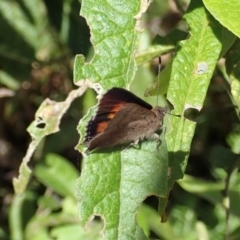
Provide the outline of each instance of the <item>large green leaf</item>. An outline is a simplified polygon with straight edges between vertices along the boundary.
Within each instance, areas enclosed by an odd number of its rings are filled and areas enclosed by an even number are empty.
[[[79,197],[79,207],[81,224],[85,225],[92,215],[100,215],[104,220],[105,225],[103,234],[106,239],[147,239],[142,230],[137,224],[136,217],[136,213],[141,203],[147,196],[151,195],[166,196],[167,192],[167,175],[168,157],[164,139],[158,152],[155,142],[146,142],[140,145],[138,149],[131,147],[126,149],[119,147],[113,149],[100,152],[97,151],[85,157],[85,162],[81,177],[78,183]],[[80,81],[85,79],[97,83],[101,84],[100,88],[107,89],[114,86],[127,87],[133,79],[136,69],[136,65],[133,57],[137,46],[137,42],[140,32],[138,31],[139,19],[146,6],[147,2],[143,1],[141,6],[138,1],[133,0],[131,1],[123,1],[117,5],[115,1],[100,1],[97,6],[91,1],[83,1],[81,14],[86,18],[91,30],[91,37],[95,53],[94,57],[90,63],[84,63],[83,56],[78,56],[75,61],[75,84],[80,85],[90,82]],[[96,111],[92,108],[82,120],[79,126],[80,135],[85,136],[85,127],[88,121]],[[83,151],[84,149],[81,144],[77,147]]]
[[[99,215],[104,219],[105,226],[104,231],[104,236],[108,239],[126,239],[127,235],[131,239],[145,239],[144,235],[136,223],[136,213],[142,201],[149,195],[156,195],[164,197],[167,193],[167,167],[168,165],[166,153],[167,154],[165,143],[162,143],[158,153],[156,149],[156,143],[149,142],[141,145],[141,149],[130,148],[126,150],[111,152],[101,153],[94,153],[87,157],[81,177],[78,184],[80,200],[79,206],[80,212],[80,219],[83,225],[87,222],[92,214]]]
[[[194,109],[201,110],[206,94],[212,76],[222,48],[221,40],[222,40],[224,36],[222,36],[223,27],[210,16],[200,1],[192,1],[184,18],[188,24],[190,29],[189,39],[180,42],[177,48],[177,52],[172,64],[172,70],[167,97],[174,107],[173,113],[184,115],[185,109]],[[171,174],[169,181],[169,187],[171,188],[176,180],[183,177],[184,171],[186,166],[192,140],[196,124],[183,117],[179,118],[171,117],[172,130],[167,136],[167,145],[168,145]]]

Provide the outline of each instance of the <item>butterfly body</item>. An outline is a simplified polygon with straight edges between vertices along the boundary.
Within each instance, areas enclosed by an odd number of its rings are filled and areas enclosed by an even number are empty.
[[[104,148],[111,147],[122,144],[132,143],[136,143],[140,140],[152,138],[156,135],[155,132],[161,127],[163,118],[166,113],[166,108],[158,107],[152,108],[152,106],[125,89],[117,88],[112,88],[104,95],[100,101],[98,110],[95,117],[92,118],[88,124],[87,129],[87,135],[84,142],[88,145],[87,153],[97,148]]]

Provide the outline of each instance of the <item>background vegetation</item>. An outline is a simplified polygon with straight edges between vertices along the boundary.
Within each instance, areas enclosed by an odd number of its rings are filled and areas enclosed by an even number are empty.
[[[116,86],[126,87],[130,85],[133,92],[142,97],[145,90],[152,94],[156,91],[156,80],[157,63],[154,57],[162,55],[164,69],[159,83],[161,94],[166,95],[174,106],[175,113],[182,114],[188,119],[198,123],[187,132],[187,154],[179,160],[182,164],[180,173],[186,169],[184,179],[177,182],[170,194],[166,208],[159,206],[157,197],[144,195],[146,199],[138,211],[137,221],[149,238],[162,239],[240,239],[240,227],[239,188],[240,176],[238,172],[240,146],[239,141],[239,47],[240,26],[236,23],[240,13],[236,11],[238,4],[233,2],[224,8],[228,14],[219,11],[220,1],[204,1],[204,6],[199,0],[188,9],[189,1],[154,1],[143,15],[140,28],[144,29],[141,35],[135,28],[135,21],[121,26],[129,31],[126,38],[132,34],[138,39],[131,43],[133,47],[137,45],[136,61],[139,67],[136,73],[131,61],[134,50],[125,48],[127,58],[132,67],[125,79],[113,80],[112,76],[102,79],[106,69],[113,69],[113,76],[118,75],[120,70],[129,70],[118,65],[123,56],[118,47],[121,42],[108,49],[100,49],[96,43],[102,41],[102,35],[94,31],[94,26],[107,34],[109,18],[112,11],[104,1],[99,1],[98,5],[90,1],[82,2],[83,12],[88,19],[88,26],[85,19],[78,15],[82,4],[74,0],[51,1],[43,0],[1,0],[0,5],[0,132],[0,201],[1,205],[0,224],[0,239],[99,239],[103,223],[98,216],[88,226],[88,231],[84,231],[82,226],[91,214],[101,210],[93,210],[86,213],[87,205],[81,204],[77,207],[78,196],[83,192],[92,199],[98,201],[93,194],[96,189],[88,183],[95,180],[94,176],[104,176],[104,169],[100,167],[92,177],[86,169],[76,191],[76,180],[79,176],[82,163],[82,155],[74,149],[80,139],[76,129],[79,121],[96,102],[93,90],[88,90],[79,98],[74,97],[70,99],[72,103],[69,109],[64,105],[55,105],[66,109],[60,125],[60,131],[45,138],[44,136],[56,131],[56,125],[52,126],[54,118],[51,114],[44,115],[41,108],[37,111],[47,117],[45,122],[40,119],[33,121],[35,114],[44,99],[49,98],[57,102],[64,102],[76,87],[73,82],[74,76],[76,85],[81,86],[79,75],[91,76],[105,88]],[[40,140],[29,164],[32,171],[29,183],[26,171],[22,173],[28,183],[26,188],[20,197],[14,193],[12,179],[18,176],[19,167],[33,138]],[[102,50],[95,55],[95,60],[100,55],[102,60],[97,73],[80,66],[80,58],[76,58],[74,70],[73,62],[76,54],[83,54],[87,61],[91,60],[95,49]],[[174,85],[173,80],[180,78],[183,83],[186,77],[189,81],[205,82],[201,87],[184,87],[182,91],[180,84]],[[191,106],[182,105],[181,97],[177,102],[173,92],[180,96],[185,94],[185,89],[195,89],[190,99]],[[163,186],[156,185],[160,193],[167,192],[182,173],[169,182],[163,178],[163,183],[169,184],[167,189]],[[109,225],[108,216],[104,215],[116,207],[108,202],[102,214],[105,220],[105,225]],[[139,11],[140,7],[133,1],[128,1],[130,7]],[[153,149],[154,143],[143,143],[143,149]],[[171,118],[169,129],[181,125]],[[95,10],[99,6],[108,8],[106,19],[103,11]],[[151,165],[150,154],[140,164]],[[131,189],[132,195],[141,202],[140,194]],[[166,211],[169,220],[164,224],[160,222]],[[164,163],[159,167],[162,175],[167,174]],[[191,63],[195,61],[201,62],[192,72]],[[156,97],[144,98],[155,106]],[[15,183],[15,187],[20,193],[24,185]],[[113,52],[111,59],[104,55],[109,49]],[[127,229],[120,222],[112,226]],[[163,206],[167,196],[160,195]],[[90,43],[90,28],[92,28],[92,42],[95,48]],[[99,19],[94,14],[99,11],[103,16]],[[47,124],[51,125],[45,132],[41,132]],[[161,97],[160,104],[166,104],[165,98]],[[184,130],[176,141],[184,138]],[[87,161],[94,162],[94,157],[90,156]],[[92,116],[90,112],[82,123]],[[134,239],[141,239],[135,235],[138,230],[134,231]],[[204,26],[205,19],[209,19],[208,25]],[[26,130],[30,124],[30,136]],[[204,78],[195,78],[196,73]],[[135,10],[129,12],[130,19]],[[162,151],[166,145],[163,139]],[[209,24],[213,30],[213,34],[209,30]],[[78,69],[84,69],[83,73],[79,73]],[[164,153],[160,158],[166,160]],[[121,156],[122,161],[128,157]],[[211,14],[205,12],[206,7]],[[187,47],[188,56],[184,51]],[[129,149],[128,154],[135,150]],[[119,19],[113,14],[113,19]],[[129,204],[128,197],[125,202]]]

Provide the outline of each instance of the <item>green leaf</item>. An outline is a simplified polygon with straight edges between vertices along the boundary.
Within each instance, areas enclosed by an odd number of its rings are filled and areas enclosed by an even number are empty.
[[[23,193],[28,183],[30,178],[31,172],[27,165],[37,147],[43,138],[48,135],[59,131],[59,127],[60,121],[63,115],[68,109],[73,100],[80,96],[86,88],[78,88],[78,89],[71,91],[68,96],[66,100],[62,102],[57,102],[47,99],[41,104],[35,115],[35,119],[30,125],[27,129],[31,136],[32,140],[29,145],[27,152],[21,164],[18,178],[13,178],[13,184],[15,192],[19,195]]]
[[[27,166],[27,162],[26,162],[28,158],[26,157],[25,157],[22,162],[19,169],[19,174],[18,178],[14,178],[13,181],[14,191],[15,191],[17,195],[21,195],[25,190],[28,183],[31,175],[31,171],[29,167]],[[30,147],[30,145],[28,149],[32,149],[31,150],[35,147]]]
[[[43,163],[38,164],[34,170],[34,174],[39,180],[41,182],[46,186],[51,188],[56,192],[64,196],[69,196],[75,199],[75,182],[78,176],[77,172],[73,166],[65,159],[55,154],[48,154],[46,157],[45,164]]]
[[[80,199],[79,205],[81,222],[83,226],[93,215],[100,215],[105,221],[104,236],[108,239],[119,239],[131,236],[130,239],[146,239],[143,232],[136,224],[135,214],[141,202],[149,195],[153,194],[161,197],[160,215],[164,216],[164,208],[167,202],[166,185],[168,174],[168,150],[170,155],[170,175],[168,192],[172,188],[175,181],[183,176],[196,123],[190,121],[184,118],[171,117],[171,126],[173,130],[167,135],[167,146],[164,140],[160,147],[160,156],[156,155],[153,143],[144,142],[138,150],[132,148],[122,151],[120,147],[92,153],[85,157],[85,163],[82,174],[78,184]],[[210,16],[200,1],[192,1],[185,18],[190,28],[190,38],[178,44],[176,55],[167,73],[170,75],[168,98],[175,108],[174,113],[183,115],[186,109],[191,108],[201,109],[204,101],[209,84],[222,49],[221,43],[223,27]],[[138,34],[134,25],[130,24],[128,28],[124,29],[118,24],[121,18],[114,18],[116,6],[112,7],[109,3],[104,10],[104,0],[97,10],[89,0],[83,4],[82,12],[90,26],[95,53],[94,57],[90,63],[84,63],[84,57],[78,56],[75,61],[74,76],[76,85],[87,85],[93,87],[89,82],[80,80],[90,80],[95,83],[99,83],[105,89],[115,86],[127,86],[131,83],[135,68],[135,64],[132,56],[136,47],[136,41]],[[78,127],[82,142],[87,123],[97,110],[93,107],[81,121]],[[130,8],[129,16],[132,20],[138,10]],[[84,150],[80,143],[77,149]],[[127,16],[125,16],[125,22],[129,23]],[[101,14],[108,11],[108,16]],[[126,5],[134,3],[128,1]],[[126,45],[125,39],[129,39]],[[98,19],[103,20],[100,24]],[[114,31],[114,26],[118,26]]]
[[[165,140],[161,144],[159,151],[156,150],[156,143],[148,142],[141,144],[141,149],[135,149],[131,147],[120,152],[116,150],[108,153],[94,153],[87,157],[81,177],[78,184],[80,198],[79,207],[81,224],[85,224],[89,220],[92,215],[100,215],[104,220],[105,225],[104,232],[105,239],[123,239],[130,235],[132,236],[131,239],[146,239],[143,233],[138,226],[136,222],[136,213],[142,201],[149,195],[166,196],[167,192],[167,167],[168,165],[166,153],[167,155]]]
[[[147,6],[147,1],[140,2],[136,0],[118,2],[101,0],[97,4],[92,0],[90,1],[83,1],[81,11],[81,15],[86,18],[91,30],[91,41],[94,48],[95,54],[90,63],[84,65],[84,60],[83,56],[77,56],[75,60],[74,73],[74,80],[77,85],[82,84],[81,80],[86,79],[96,82],[100,82],[104,89],[107,89],[113,86],[118,87],[123,87],[129,84],[133,79],[136,69],[136,65],[133,57],[137,46],[137,41],[139,38],[140,31],[139,26],[139,18]]]
[[[0,82],[14,90],[20,89],[21,85],[20,81],[26,81],[29,77],[32,70],[32,63],[35,61],[49,61],[49,58],[58,56],[63,54],[62,47],[63,43],[59,44],[59,38],[55,37],[56,32],[51,31],[52,27],[49,26],[48,16],[48,12],[45,6],[44,1],[40,0],[30,1],[27,0],[17,1],[0,0],[0,5],[0,53],[1,70],[0,73]]]
[[[228,137],[227,141],[231,148],[233,154],[234,153],[239,155],[240,153],[240,134],[236,133],[232,132],[234,133],[230,133]]]
[[[177,239],[177,235],[173,233],[173,227],[169,221],[165,223],[161,223],[161,221],[159,213],[150,207],[144,204],[143,204],[140,209],[139,211],[138,218],[139,225],[144,229],[148,236],[149,236],[150,231],[152,231],[156,234],[163,239]]]
[[[163,140],[158,153],[155,142],[143,142],[138,150],[131,146],[127,149],[122,149],[119,147],[104,151],[97,151],[85,157],[85,164],[78,185],[80,199],[79,204],[79,209],[81,224],[85,225],[93,215],[101,216],[104,220],[105,225],[103,234],[106,239],[146,239],[144,233],[137,224],[136,217],[136,213],[142,201],[149,195],[166,196],[167,190],[167,176],[168,156],[165,142]],[[142,1],[140,6],[139,1],[132,0],[119,3],[108,1],[100,1],[97,7],[94,1],[83,1],[81,14],[85,17],[91,30],[91,37],[95,53],[94,57],[90,63],[84,63],[84,59],[81,55],[75,58],[74,77],[76,85],[83,85],[90,82],[80,80],[90,80],[95,83],[99,83],[105,89],[115,86],[121,87],[128,86],[133,79],[136,69],[136,65],[133,57],[137,46],[137,42],[140,33],[138,27],[140,16],[147,6],[147,1]],[[85,133],[85,128],[89,120],[93,115],[96,109],[92,108],[88,113],[81,121],[79,127],[82,140]],[[78,149],[84,150],[80,143]]]
[[[226,1],[224,0],[203,0],[204,4],[208,10],[214,17],[216,19],[224,26],[232,32],[239,37],[240,37],[240,25],[238,19],[240,19],[240,10],[239,12],[240,6],[240,2],[237,0]]]
[[[9,88],[9,89],[16,90],[20,87],[20,84],[12,77],[8,73],[4,71],[0,71],[0,80],[1,84],[2,84]]]
[[[24,192],[19,198],[16,194],[12,200],[9,215],[9,223],[11,235],[11,239],[14,240],[24,240],[24,227],[26,224],[26,222],[30,216],[32,216],[33,213],[35,209],[36,201],[36,197],[33,193],[29,192]]]
[[[53,239],[60,240],[67,240],[65,239],[74,240],[79,240],[83,239],[92,240],[98,240],[102,239],[99,234],[99,232],[101,229],[101,224],[95,222],[95,223],[90,226],[92,227],[88,227],[87,231],[79,226],[79,224],[71,225],[66,225],[58,227],[55,228],[51,230],[51,236],[55,238]]]
[[[239,39],[237,39],[230,51],[228,53],[226,57],[226,65],[227,73],[229,74],[232,98],[233,98],[233,103],[236,107],[236,112],[239,117],[240,101],[240,56],[240,43]]]
[[[174,107],[173,113],[183,115],[185,110],[189,108],[194,108],[201,111],[206,94],[212,76],[222,48],[220,40],[224,37],[221,35],[223,27],[220,24],[210,17],[208,13],[200,1],[192,1],[184,18],[188,24],[190,29],[190,35],[188,40],[180,42],[177,48],[177,52],[172,64],[172,70],[167,97]],[[171,189],[175,181],[183,176],[196,124],[182,117],[181,118],[171,117],[171,121],[172,131],[166,136],[169,153],[169,158],[171,173],[169,181],[169,188]]]
[[[36,59],[43,60],[49,57],[49,54],[56,51],[58,47],[55,42],[53,35],[47,28],[46,14],[47,14],[46,8],[41,0],[37,0],[33,3],[32,1],[23,0],[20,5],[17,1],[13,3],[5,0],[0,2],[0,12],[4,21],[9,25],[10,33],[8,31],[4,31],[5,33],[12,34],[12,37],[15,37],[17,47],[10,49],[10,52],[14,54],[16,59],[29,63],[33,60],[34,56],[33,54],[36,53]],[[3,40],[9,40],[6,36],[2,35]],[[7,49],[5,47],[5,54],[8,55]],[[23,56],[29,56],[29,58],[24,59]],[[27,49],[27,54],[23,51]],[[19,48],[20,45],[23,48]],[[35,52],[32,52],[34,48]],[[7,46],[8,42],[5,43]],[[41,9],[41,11],[38,10]]]
[[[79,224],[79,220],[76,208],[73,212],[73,208],[76,207],[76,201],[73,200],[75,199],[69,198],[63,198],[65,199],[61,202],[62,206],[62,209],[59,208],[57,212],[50,211],[49,207],[46,209],[44,205],[41,205],[42,201],[38,201],[38,210],[37,212],[28,222],[24,230],[24,240],[39,239],[39,240],[46,239],[52,239],[52,232],[50,232],[50,228],[52,231],[55,227],[57,228],[68,225],[69,226],[74,226],[77,224]],[[81,232],[83,232],[83,229],[79,226]],[[59,199],[58,200],[60,203]]]
[[[183,180],[178,181],[178,183],[183,189],[204,199],[209,201],[210,202],[214,205],[222,206],[221,207],[221,211],[224,212],[225,210],[223,204],[224,197],[221,193],[222,189],[223,191],[225,187],[225,185],[224,181],[211,182],[204,180],[185,175]],[[240,216],[239,201],[239,179],[240,181],[239,175],[236,174],[237,170],[233,174],[237,176],[234,183],[232,180],[231,183],[229,191],[230,210],[231,214],[236,216],[238,217]],[[234,175],[233,177],[230,178],[234,178]]]
[[[174,46],[166,46],[156,45],[148,48],[147,49],[142,51],[137,54],[136,53],[135,59],[138,65],[148,62],[154,58],[157,57],[174,49]]]
[[[184,179],[179,181],[178,182],[179,185],[185,190],[189,192],[197,195],[200,196],[209,201],[213,204],[221,204],[222,202],[223,197],[221,194],[221,190],[225,189],[224,188],[224,182],[220,183],[221,182],[211,182],[204,180],[199,179],[189,176],[185,174]]]

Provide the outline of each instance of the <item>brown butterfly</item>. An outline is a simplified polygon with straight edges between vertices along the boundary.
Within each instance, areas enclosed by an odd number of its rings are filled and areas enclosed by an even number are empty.
[[[97,148],[104,148],[111,147],[122,144],[132,143],[137,144],[140,140],[152,138],[158,138],[158,136],[155,132],[162,127],[164,117],[167,112],[167,109],[159,106],[152,108],[152,106],[127,90],[120,88],[112,88],[104,94],[100,101],[96,115],[90,120],[87,126],[87,134],[84,142],[87,146],[87,153]]]

